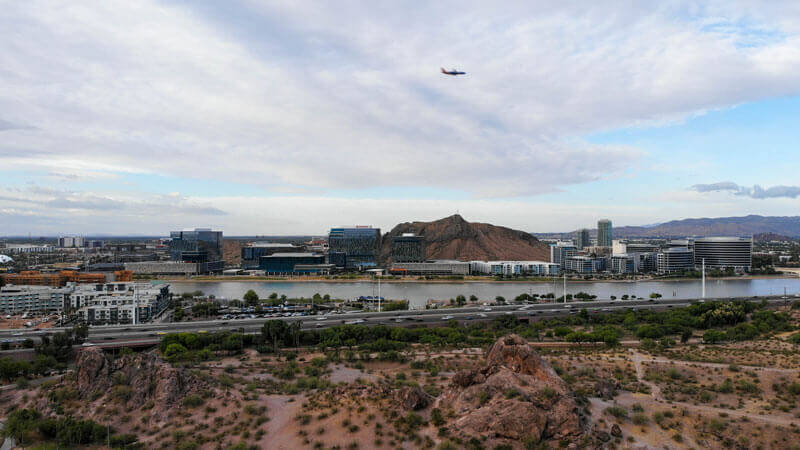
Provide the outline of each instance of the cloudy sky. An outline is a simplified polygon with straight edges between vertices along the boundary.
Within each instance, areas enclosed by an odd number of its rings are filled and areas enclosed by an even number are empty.
[[[459,212],[468,220],[490,222],[530,231],[562,231],[590,225],[607,216],[617,225],[642,225],[680,218],[754,214],[793,215],[800,214],[800,3],[795,1],[531,2],[439,1],[435,2],[85,1],[0,1],[0,235],[80,233],[165,234],[170,230],[204,225],[222,229],[228,234],[323,234],[331,225],[368,224],[388,228],[401,221],[435,219]],[[441,75],[440,67],[465,70],[463,78]]]

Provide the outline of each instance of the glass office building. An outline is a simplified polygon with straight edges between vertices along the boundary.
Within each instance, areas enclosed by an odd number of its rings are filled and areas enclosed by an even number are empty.
[[[598,220],[597,229],[598,227],[597,246],[600,247],[612,247],[613,243],[612,228],[612,224],[610,220],[606,219]]]
[[[210,229],[198,228],[193,230],[171,232],[169,245],[170,259],[174,261],[187,262],[203,264],[210,271],[216,271],[224,269],[223,250],[223,235],[222,231],[213,231]]]
[[[329,233],[329,251],[331,255],[331,263],[346,269],[354,269],[373,268],[377,266],[377,262],[381,239],[380,229],[369,227],[360,227],[346,228],[332,228]],[[337,254],[335,263],[332,255]]]
[[[706,267],[721,268],[732,268],[738,271],[749,271],[752,265],[752,247],[753,243],[752,238],[730,237],[707,237],[705,238],[699,238],[694,240],[694,265],[698,268],[702,266],[704,259]]]
[[[576,243],[577,249],[581,250],[587,247],[591,247],[590,232],[588,229],[584,228],[579,230],[576,234]]]
[[[398,263],[413,262],[424,262],[426,259],[426,254],[425,237],[410,233],[403,233],[402,235],[393,237],[392,248],[392,262]]]

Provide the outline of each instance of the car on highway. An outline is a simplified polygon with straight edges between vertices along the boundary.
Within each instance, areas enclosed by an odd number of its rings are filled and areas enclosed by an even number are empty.
[[[367,321],[363,319],[356,319],[354,320],[346,321],[345,324],[351,325],[364,323]]]
[[[532,316],[537,315],[538,313],[538,311],[534,311],[536,310],[532,311],[528,311],[527,315]]]
[[[572,308],[573,305],[569,304],[565,304],[564,307],[565,308]]]
[[[488,317],[487,315],[483,313],[479,313],[478,316],[482,318],[486,318]]]
[[[492,308],[490,307],[485,307],[480,309],[483,311],[487,311],[486,312],[492,311]]]
[[[88,347],[95,346],[95,344],[88,342],[86,342],[81,345],[84,347]]]
[[[326,320],[328,318],[325,316],[318,316],[314,319],[318,321]]]
[[[442,320],[450,320],[454,319],[454,316],[450,315],[445,315],[447,316],[442,317]]]

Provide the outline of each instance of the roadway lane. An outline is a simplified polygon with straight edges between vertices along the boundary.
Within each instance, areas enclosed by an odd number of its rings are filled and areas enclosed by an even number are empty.
[[[303,321],[302,329],[319,329],[349,323],[360,323],[366,325],[413,326],[445,323],[449,320],[470,321],[485,321],[507,314],[534,319],[559,317],[574,314],[584,308],[592,314],[606,313],[623,309],[640,309],[663,310],[691,305],[699,300],[674,299],[644,300],[630,300],[529,304],[523,305],[487,306],[476,306],[427,310],[380,312],[360,312],[340,314],[327,314],[323,316],[304,316],[246,319],[238,319],[131,325],[97,326],[90,328],[88,341],[100,344],[118,341],[133,341],[158,339],[165,334],[177,332],[202,332],[233,331],[258,332],[266,320],[282,320],[290,323],[298,321]],[[42,332],[38,330],[0,330],[0,340],[32,338],[37,341]],[[757,302],[767,299],[770,304],[781,304],[795,299],[775,296],[741,299]],[[44,333],[48,334],[63,330],[62,328],[51,328]],[[705,301],[728,301],[731,299],[706,299]]]

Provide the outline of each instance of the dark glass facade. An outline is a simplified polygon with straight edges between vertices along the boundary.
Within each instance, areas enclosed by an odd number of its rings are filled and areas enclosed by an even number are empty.
[[[170,257],[172,261],[177,261],[197,263],[209,263],[209,270],[220,270],[224,266],[223,255],[223,233],[220,231],[214,231],[206,229],[196,229],[192,231],[178,231],[170,233],[171,240],[169,243]]]
[[[325,263],[325,256],[320,254],[298,253],[277,253],[275,254],[261,257],[260,260],[259,268],[269,274],[283,274],[309,272],[304,270],[296,270],[295,265],[316,265]]]
[[[302,252],[303,248],[299,246],[295,246],[291,244],[267,244],[265,245],[256,245],[244,247],[241,248],[242,266],[245,269],[249,269],[258,268],[260,263],[260,258],[263,256],[268,256],[277,253],[295,253]]]
[[[347,269],[352,269],[373,268],[377,266],[377,258],[381,240],[380,229],[368,227],[357,227],[355,228],[331,228],[329,235],[329,250],[332,255],[335,252],[340,253],[344,253],[345,257],[344,265],[342,266],[332,261],[331,262],[339,267],[343,267]]]
[[[726,268],[730,267],[739,270],[750,270],[752,263],[752,238],[724,237],[708,237],[694,240],[694,265],[698,268],[702,266],[704,259],[706,267]]]
[[[425,240],[423,236],[413,235],[402,235],[393,237],[392,246],[392,255],[391,253],[392,262],[398,263],[415,262],[424,262],[426,259],[426,251]]]

